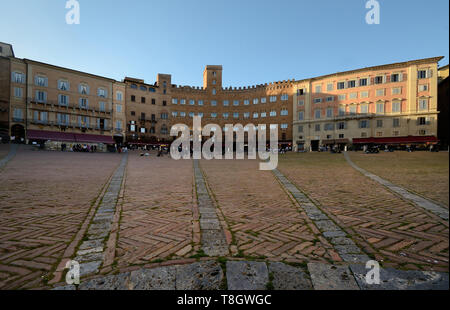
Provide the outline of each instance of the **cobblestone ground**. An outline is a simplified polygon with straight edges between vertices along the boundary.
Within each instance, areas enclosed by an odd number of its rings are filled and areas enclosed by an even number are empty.
[[[350,235],[365,252],[372,255],[385,266],[400,268],[448,271],[448,258],[449,236],[448,223],[412,205],[390,192],[386,188],[362,175],[347,164],[342,154],[317,153],[309,154],[289,154],[281,156],[278,168],[282,172],[311,198],[318,203],[322,210],[332,216],[340,226],[347,230]]]
[[[193,163],[189,160],[172,160],[169,154],[162,158],[158,158],[153,154],[149,157],[142,157],[137,153],[130,152],[126,176],[123,206],[116,254],[117,264],[119,268],[125,267],[130,265],[147,263],[163,259],[184,257],[192,250],[193,190]]]
[[[0,289],[28,288],[43,286],[60,259],[68,245],[79,229],[88,212],[92,202],[98,195],[101,189],[118,164],[120,157],[113,154],[88,154],[33,151],[22,148],[0,173]]]
[[[281,187],[271,171],[260,171],[256,160],[217,160],[211,161],[201,160],[200,165],[204,172],[211,189],[229,226],[233,238],[231,250],[239,255],[292,261],[319,260],[331,259],[337,255],[326,240],[322,237],[317,229],[307,217],[305,213],[296,206]]]
[[[434,200],[448,208],[449,204],[449,152],[432,153],[428,152],[415,152],[409,153],[401,151],[391,153],[367,154],[359,152],[348,152],[353,162],[360,167],[407,189]]]

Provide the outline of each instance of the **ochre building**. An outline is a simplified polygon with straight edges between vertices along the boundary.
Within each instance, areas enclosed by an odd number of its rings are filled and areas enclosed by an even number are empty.
[[[223,87],[222,80],[223,66],[206,66],[203,72],[203,86],[199,87],[175,85],[171,83],[171,74],[158,74],[155,83],[146,83],[143,79],[126,77],[121,81],[26,59],[15,58],[10,44],[0,43],[2,53],[0,59],[0,127],[3,136],[8,135],[16,141],[31,142],[45,142],[47,147],[58,149],[62,143],[72,145],[78,143],[95,145],[105,151],[107,145],[119,145],[125,143],[143,145],[169,144],[175,137],[170,136],[170,128],[176,124],[186,124],[192,129],[193,115],[202,116],[202,125],[216,124],[225,130],[225,124],[265,125],[268,134],[269,126],[277,126],[279,146],[289,146],[298,151],[313,151],[325,146],[340,146],[341,148],[371,144],[430,144],[438,142],[438,67],[441,57],[423,59],[354,70],[301,80],[289,80],[242,87]]]

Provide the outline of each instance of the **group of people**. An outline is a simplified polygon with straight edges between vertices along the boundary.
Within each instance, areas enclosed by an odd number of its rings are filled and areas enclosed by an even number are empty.
[[[95,145],[92,146],[84,144],[76,144],[71,147],[70,151],[77,152],[82,152],[93,153],[97,151],[97,146]],[[65,151],[67,150],[67,146],[64,142],[62,145],[61,143],[61,151]]]

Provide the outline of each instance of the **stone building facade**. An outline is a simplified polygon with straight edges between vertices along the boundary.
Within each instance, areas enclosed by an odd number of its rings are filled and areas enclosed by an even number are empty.
[[[277,126],[279,146],[292,146],[294,150],[317,150],[321,146],[352,146],[371,144],[429,144],[438,142],[438,76],[448,71],[437,69],[441,57],[423,59],[354,70],[301,80],[289,80],[243,87],[224,87],[222,81],[223,68],[219,65],[205,66],[202,87],[182,86],[173,84],[170,74],[158,74],[155,83],[146,83],[143,79],[126,77],[121,81],[26,59],[15,58],[11,45],[1,43],[0,70],[0,130],[19,141],[50,141],[51,147],[58,148],[63,143],[86,143],[98,145],[103,149],[108,145],[128,143],[142,145],[168,144],[176,138],[170,136],[170,128],[176,124],[187,124],[192,130],[193,116],[202,116],[202,125],[217,124],[225,131],[225,124],[264,125],[268,134],[269,126]]]

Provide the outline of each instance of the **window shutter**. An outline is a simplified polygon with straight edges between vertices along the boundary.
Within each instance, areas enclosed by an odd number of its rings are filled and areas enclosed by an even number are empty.
[[[44,102],[47,102],[47,92],[43,92],[44,96]]]
[[[104,121],[104,128],[107,129],[108,129],[108,121],[106,118]]]
[[[34,111],[34,120],[38,120],[38,116],[39,118],[38,114],[39,112],[38,111]]]
[[[399,76],[399,82],[402,82],[403,80],[403,73],[400,73]]]
[[[387,81],[387,76],[385,75],[383,75],[383,83],[386,83]]]
[[[429,69],[427,71],[427,78],[431,78],[432,76],[432,71],[433,70]]]

